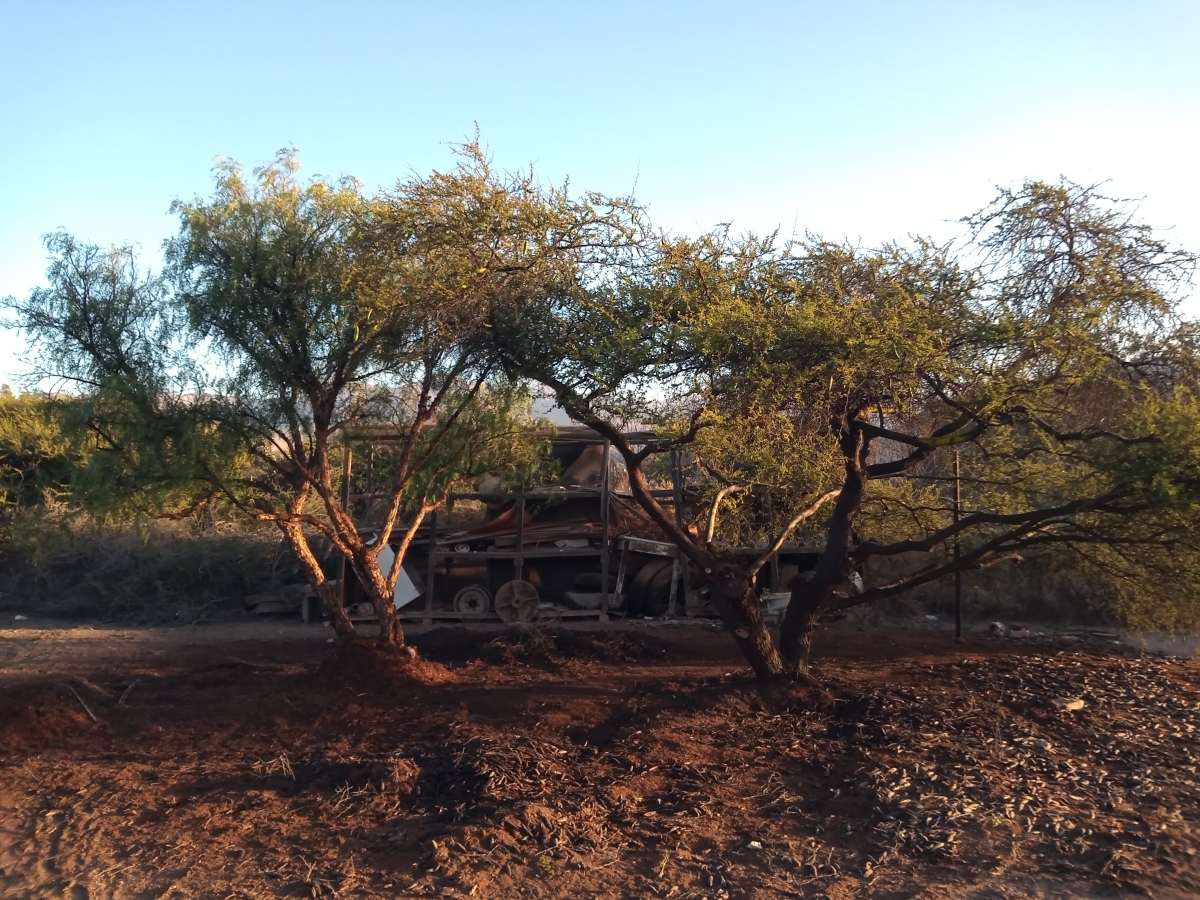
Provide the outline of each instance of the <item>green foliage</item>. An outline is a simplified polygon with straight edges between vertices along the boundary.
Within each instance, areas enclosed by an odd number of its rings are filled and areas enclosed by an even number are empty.
[[[1197,376],[1196,326],[1178,313],[1194,258],[1159,241],[1119,205],[1086,188],[1027,183],[969,221],[973,242],[957,249],[921,242],[872,250],[814,240],[794,244],[718,231],[693,239],[661,239],[653,255],[626,263],[620,274],[526,317],[535,339],[509,339],[510,354],[522,371],[550,386],[575,415],[615,422],[643,421],[685,441],[695,461],[691,481],[718,510],[716,537],[728,543],[767,542],[813,500],[840,486],[842,499],[805,522],[799,538],[832,540],[822,603],[851,566],[875,555],[920,560],[863,597],[883,600],[954,570],[945,551],[958,540],[966,565],[983,566],[1028,553],[1066,553],[1103,579],[1129,619],[1173,626],[1195,619],[1195,581],[1179,591],[1189,559],[1196,559],[1196,488],[1190,388]],[[962,462],[964,525],[953,526],[951,492],[955,453]],[[1162,591],[1152,571],[1172,572],[1172,590]],[[552,344],[556,353],[534,354],[528,344]],[[709,512],[693,528],[702,536]]]
[[[391,586],[376,557],[394,528],[409,536],[452,487],[486,472],[518,480],[536,470],[541,443],[530,430],[529,395],[501,369],[490,350],[493,321],[511,321],[534,300],[573,289],[579,269],[623,237],[629,204],[542,187],[529,176],[497,176],[475,143],[462,148],[455,170],[401,183],[392,191],[369,197],[353,179],[300,181],[295,153],[286,151],[248,175],[234,163],[218,164],[213,196],[174,204],[181,231],[168,244],[166,277],[142,275],[128,247],[106,253],[62,235],[50,236],[50,284],[23,302],[10,301],[20,325],[40,347],[44,373],[80,387],[82,419],[97,445],[76,487],[91,509],[110,515],[178,513],[217,498],[253,518],[276,523],[291,543],[343,635],[353,629],[306,546],[306,532],[319,531],[345,556],[381,611],[384,639],[400,637],[389,602]],[[378,471],[389,478],[377,533],[385,537],[368,544],[340,500],[336,472],[343,446],[380,436],[390,441]]]
[[[81,440],[78,431],[69,428],[68,423],[77,417],[76,404],[68,399],[33,393],[14,395],[6,384],[0,391],[0,507],[32,507],[42,502],[46,494],[61,496],[69,491],[78,473],[87,463],[90,448]]]
[[[5,304],[17,314],[17,324],[33,338],[41,375],[56,377],[90,392],[119,383],[127,390],[163,387],[162,376],[173,333],[172,323],[165,314],[162,279],[140,270],[134,249],[128,245],[108,249],[80,243],[62,231],[47,235],[44,241],[50,256],[46,287],[35,289],[26,302],[8,298]]]
[[[1165,246],[1103,198],[1076,186],[1031,184],[1002,196],[996,207],[972,219],[983,264],[971,272],[960,268],[945,252],[924,245],[871,253],[817,246],[808,248],[796,289],[771,351],[781,370],[743,364],[734,370],[758,383],[784,386],[783,395],[828,412],[835,426],[808,432],[831,447],[851,429],[874,443],[856,527],[858,560],[915,549],[938,551],[954,538],[977,566],[1050,547],[1082,559],[1109,587],[1127,621],[1173,628],[1198,619],[1192,582],[1181,581],[1200,550],[1194,540],[1197,506],[1195,404],[1187,388],[1196,374],[1194,326],[1177,315],[1178,289],[1190,273],[1192,257]],[[959,453],[966,482],[963,502],[968,524],[959,531],[950,523],[951,452]],[[944,557],[918,566],[874,595],[887,596],[954,568]],[[715,398],[759,396],[740,387],[714,393]],[[1172,572],[1169,587],[1155,573]]]
[[[1077,185],[1028,183],[967,220],[972,240],[956,248],[919,241],[870,249],[821,241],[732,236],[725,228],[692,239],[653,233],[636,202],[540,185],[531,174],[498,175],[474,142],[461,148],[456,167],[371,195],[352,179],[301,181],[292,150],[248,174],[232,162],[218,165],[213,195],[172,206],[180,221],[164,277],[142,272],[127,246],[106,251],[51,234],[49,285],[9,305],[39,348],[43,374],[74,383],[75,397],[0,396],[0,474],[7,503],[28,506],[46,491],[65,491],[96,515],[115,521],[192,509],[214,499],[278,526],[295,542],[304,529],[319,531],[351,561],[364,584],[387,589],[338,494],[337,471],[348,443],[386,436],[373,464],[384,529],[417,522],[452,490],[487,472],[516,485],[542,478],[544,445],[530,416],[529,382],[547,385],[571,415],[601,427],[652,426],[659,434],[651,449],[687,447],[693,482],[710,508],[691,525],[702,543],[711,521],[717,544],[772,541],[818,498],[839,497],[801,524],[797,539],[828,544],[822,603],[852,567],[872,557],[920,560],[863,596],[883,600],[952,572],[948,548],[957,543],[965,565],[983,567],[1024,554],[1069,554],[1073,565],[1099,574],[1126,621],[1191,628],[1200,580],[1200,412],[1193,392],[1200,371],[1199,332],[1178,306],[1195,258],[1162,243],[1118,203]],[[955,460],[962,466],[962,523],[954,525],[951,496]],[[637,469],[646,459],[628,446],[622,452]]]

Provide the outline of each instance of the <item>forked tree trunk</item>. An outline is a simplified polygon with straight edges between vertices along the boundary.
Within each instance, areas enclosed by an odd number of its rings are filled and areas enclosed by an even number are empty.
[[[405,646],[405,638],[394,603],[394,592],[388,589],[387,582],[379,566],[377,557],[367,551],[365,547],[360,551],[355,551],[354,568],[363,589],[374,606],[379,622],[379,642],[396,646]],[[401,561],[397,558],[392,565],[399,566]]]
[[[780,646],[782,654],[790,667],[802,674],[809,673],[813,628],[823,606],[832,593],[832,588],[825,590],[809,581],[794,587],[780,628]]]
[[[280,522],[279,526],[296,554],[302,569],[310,584],[316,591],[328,616],[336,634],[342,641],[353,642],[359,638],[354,626],[342,605],[340,594],[329,584],[319,563],[312,552],[301,526],[294,522]]]
[[[853,521],[860,508],[867,480],[866,461],[869,451],[869,441],[853,420],[843,422],[840,445],[845,462],[845,478],[833,511],[826,535],[826,547],[811,578],[794,585],[780,629],[780,650],[788,665],[800,673],[808,675],[813,627],[821,611],[832,599],[834,591],[851,573],[849,553]]]
[[[701,578],[712,587],[712,600],[721,616],[723,623],[760,679],[769,680],[780,678],[785,672],[783,660],[762,618],[761,606],[749,574],[745,569],[697,545],[663,510],[654,499],[638,458],[624,439],[607,423],[587,422],[611,440],[626,460],[631,492],[635,501],[680,551],[684,561],[690,559],[700,570]]]
[[[743,573],[729,571],[712,585],[712,597],[724,624],[760,680],[774,680],[784,675],[784,662],[763,621],[760,602],[751,582]]]
[[[329,462],[326,452],[330,436],[328,424],[333,415],[327,408],[318,421],[316,438],[319,478],[318,490],[330,519],[336,524],[340,522],[343,528],[341,538],[349,555],[345,556],[346,569],[354,572],[361,588],[373,606],[379,622],[379,641],[386,645],[404,647],[404,637],[393,601],[393,591],[388,589],[387,580],[379,568],[377,556],[369,551],[354,525],[349,506],[349,459],[343,475],[341,503],[335,499]],[[336,631],[343,640],[355,640],[360,638],[338,596],[327,585],[323,588],[314,583]],[[311,558],[301,527],[295,523],[289,523],[285,529],[302,560],[306,554]],[[325,582],[318,566],[314,569],[304,565],[312,583],[314,576]],[[402,560],[396,559],[394,565],[399,566]],[[318,405],[314,401],[314,413]]]

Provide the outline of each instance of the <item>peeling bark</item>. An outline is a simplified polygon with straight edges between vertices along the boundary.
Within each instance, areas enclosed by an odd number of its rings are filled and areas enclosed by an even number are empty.
[[[295,554],[310,584],[316,591],[339,639],[345,642],[353,642],[361,639],[341,603],[341,598],[328,582],[318,562],[313,554],[300,524],[292,521],[278,523]]]
[[[388,580],[382,573],[376,556],[368,551],[365,545],[355,551],[354,568],[363,589],[374,606],[379,622],[379,642],[400,646],[405,645],[405,639],[394,604],[394,589],[389,588]],[[401,565],[402,560],[398,555],[393,565],[397,568]]]

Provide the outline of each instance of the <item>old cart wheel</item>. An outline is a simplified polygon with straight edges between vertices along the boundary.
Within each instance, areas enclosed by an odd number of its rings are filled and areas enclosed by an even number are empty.
[[[480,614],[485,613],[489,610],[491,602],[491,596],[489,591],[481,585],[470,585],[458,591],[454,598],[453,603],[454,610],[459,613],[470,614]]]
[[[539,595],[535,586],[524,580],[512,580],[500,587],[495,596],[495,611],[502,620],[509,623],[532,621],[536,616],[539,605]]]

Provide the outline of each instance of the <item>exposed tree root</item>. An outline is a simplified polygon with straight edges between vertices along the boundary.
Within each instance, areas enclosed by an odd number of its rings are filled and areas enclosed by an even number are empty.
[[[824,684],[807,673],[793,671],[775,679],[758,681],[758,691],[764,702],[774,709],[785,710],[801,708],[810,709],[830,710],[839,700]]]

